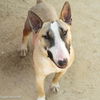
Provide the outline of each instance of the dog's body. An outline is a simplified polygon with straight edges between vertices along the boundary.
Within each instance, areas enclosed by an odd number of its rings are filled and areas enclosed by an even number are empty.
[[[41,3],[36,3],[38,4],[30,9],[32,11],[41,18],[42,21],[45,22],[54,20],[58,20],[56,19],[58,18],[55,10],[52,6],[45,2]],[[41,12],[42,12],[42,13],[41,14]]]
[[[34,66],[36,77],[36,82],[38,93],[38,99],[36,100],[45,100],[44,84],[44,80],[46,76],[52,73],[56,73],[54,78],[52,82],[52,86],[51,87],[54,92],[57,92],[59,89],[59,81],[66,71],[71,65],[73,63],[74,57],[74,51],[72,46],[72,42],[70,26],[71,22],[71,15],[70,6],[68,2],[65,3],[61,12],[60,19],[57,16],[56,12],[52,6],[41,0],[37,0],[37,4],[29,10],[28,15],[23,32],[22,46],[21,49],[21,56],[25,56],[27,52],[27,48],[29,33],[33,31],[34,35],[33,39],[34,41],[34,45],[33,58]]]

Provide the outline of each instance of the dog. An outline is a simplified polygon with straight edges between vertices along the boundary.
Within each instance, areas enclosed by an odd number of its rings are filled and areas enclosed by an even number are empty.
[[[33,32],[33,44],[34,48],[33,53],[33,60],[36,78],[36,83],[38,95],[37,100],[45,100],[46,95],[45,97],[44,85],[44,81],[47,75],[52,74],[50,73],[55,73],[55,75],[52,81],[51,86],[51,90],[54,92],[58,92],[60,87],[59,82],[60,80],[67,70],[72,64],[74,60],[74,50],[72,45],[71,28],[72,21],[71,12],[71,8],[69,2],[66,1],[64,4],[60,14],[60,17],[58,17],[54,8],[43,0],[37,0],[37,2],[35,6],[31,8],[28,12],[28,15],[25,24],[23,32],[22,42],[21,51],[21,56],[26,56],[26,55],[28,51],[28,42],[30,33]]]

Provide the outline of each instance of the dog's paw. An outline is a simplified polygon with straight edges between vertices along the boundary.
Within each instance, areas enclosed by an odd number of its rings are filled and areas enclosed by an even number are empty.
[[[53,82],[51,86],[51,91],[54,93],[58,93],[60,89],[60,87],[59,83],[54,84]]]
[[[43,97],[38,97],[37,100],[45,100],[45,99],[44,95]]]
[[[21,46],[20,55],[21,57],[25,57],[27,54],[28,50],[27,46],[23,45]]]

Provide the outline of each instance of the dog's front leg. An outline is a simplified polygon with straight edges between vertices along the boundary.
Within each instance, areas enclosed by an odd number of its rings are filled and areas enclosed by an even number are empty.
[[[52,81],[51,88],[51,90],[55,93],[59,92],[59,88],[60,88],[59,82],[62,77],[66,71],[62,71],[64,72],[60,72],[56,73]]]
[[[36,74],[36,82],[37,88],[38,96],[37,100],[45,100],[45,96],[44,85],[45,76],[43,75],[44,76],[40,75],[42,76],[38,75],[38,77]]]
[[[27,36],[23,35],[22,43],[21,48],[21,57],[27,56],[26,55],[28,51],[28,45],[29,35],[25,35]]]
[[[22,57],[26,56],[26,55],[28,51],[28,46],[29,36],[31,32],[31,28],[29,24],[28,19],[27,19],[25,23],[24,29],[23,30],[23,34],[21,48],[21,55]]]

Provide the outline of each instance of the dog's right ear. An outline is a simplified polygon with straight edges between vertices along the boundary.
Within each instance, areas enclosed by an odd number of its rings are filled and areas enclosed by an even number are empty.
[[[42,28],[43,23],[39,16],[34,13],[35,12],[29,11],[28,13],[29,23],[33,31],[36,33]]]

